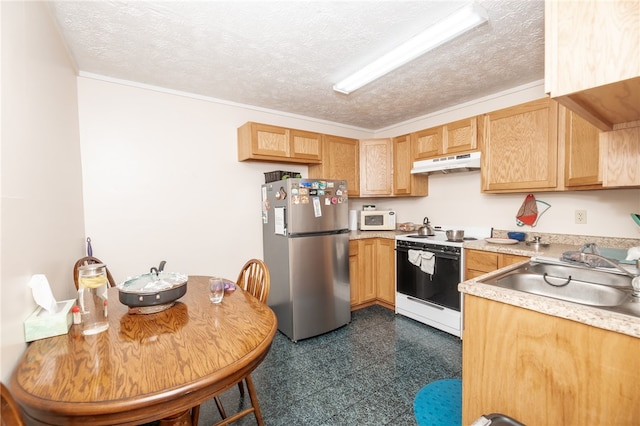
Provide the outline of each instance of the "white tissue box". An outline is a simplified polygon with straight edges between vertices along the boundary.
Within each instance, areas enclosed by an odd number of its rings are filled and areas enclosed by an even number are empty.
[[[51,337],[68,333],[68,331],[72,323],[72,315],[71,310],[76,301],[74,299],[57,302],[58,312],[51,314],[39,306],[24,322],[25,342],[29,342],[40,339]]]

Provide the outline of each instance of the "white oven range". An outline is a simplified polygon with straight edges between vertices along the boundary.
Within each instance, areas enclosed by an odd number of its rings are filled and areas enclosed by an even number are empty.
[[[459,283],[464,280],[464,252],[462,248],[463,242],[447,241],[445,230],[464,230],[465,240],[474,240],[488,238],[492,233],[492,227],[467,227],[443,225],[435,227],[434,236],[425,236],[414,234],[396,235],[396,313],[403,315],[461,338],[463,306],[461,295],[457,288]]]

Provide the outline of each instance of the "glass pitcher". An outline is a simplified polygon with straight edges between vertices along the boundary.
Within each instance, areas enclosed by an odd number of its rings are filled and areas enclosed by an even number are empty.
[[[102,264],[90,264],[78,268],[78,301],[81,317],[81,324],[82,334],[87,335],[91,335],[99,333],[108,329],[108,288],[109,284],[106,272],[106,265]]]

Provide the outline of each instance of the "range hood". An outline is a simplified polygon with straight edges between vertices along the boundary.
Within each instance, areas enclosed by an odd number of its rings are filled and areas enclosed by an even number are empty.
[[[411,174],[450,173],[478,170],[480,169],[480,152],[472,152],[474,153],[463,154],[419,161],[414,162],[411,170]]]

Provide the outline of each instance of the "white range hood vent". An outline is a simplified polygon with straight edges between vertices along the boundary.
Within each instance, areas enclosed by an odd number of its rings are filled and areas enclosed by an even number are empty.
[[[411,170],[411,174],[450,173],[480,170],[480,152],[472,152],[474,153],[463,154],[432,159],[419,161],[414,162]]]

